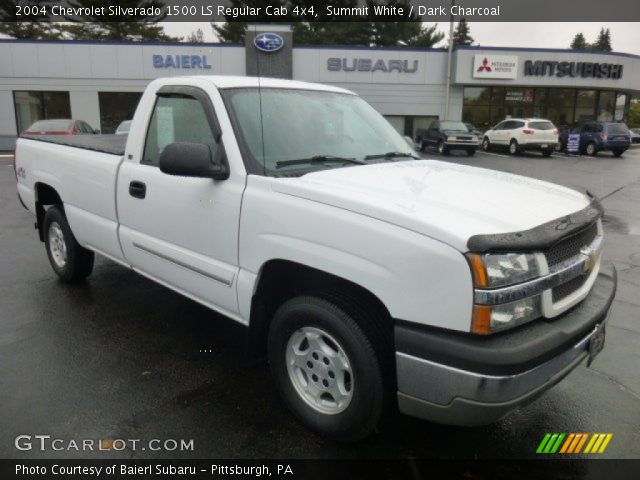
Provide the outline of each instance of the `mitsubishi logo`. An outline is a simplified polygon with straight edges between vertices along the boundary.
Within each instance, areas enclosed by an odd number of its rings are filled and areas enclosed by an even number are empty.
[[[488,72],[492,72],[492,69],[487,58],[485,57],[482,62],[482,64],[477,70],[478,72],[482,72],[484,71]]]

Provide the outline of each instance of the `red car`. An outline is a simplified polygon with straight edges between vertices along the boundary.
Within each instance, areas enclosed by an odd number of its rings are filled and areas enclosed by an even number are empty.
[[[32,136],[37,135],[66,135],[89,134],[94,134],[101,133],[97,130],[94,130],[88,123],[82,120],[64,119],[47,119],[37,121],[30,126],[27,130],[22,133],[24,135],[28,135]]]

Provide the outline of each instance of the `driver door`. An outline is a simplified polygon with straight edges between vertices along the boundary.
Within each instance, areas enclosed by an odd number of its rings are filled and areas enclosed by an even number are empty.
[[[142,157],[124,161],[119,174],[117,200],[120,223],[120,238],[125,258],[136,270],[165,284],[200,302],[231,314],[238,311],[235,285],[238,269],[238,230],[241,200],[244,184],[234,175],[225,180],[168,175],[159,170],[159,157],[165,146],[175,142],[191,142],[208,145],[213,157],[224,156],[223,134],[216,142],[213,126],[217,124],[217,118],[209,94],[198,88],[190,86],[171,86],[162,88],[157,94],[146,136]]]

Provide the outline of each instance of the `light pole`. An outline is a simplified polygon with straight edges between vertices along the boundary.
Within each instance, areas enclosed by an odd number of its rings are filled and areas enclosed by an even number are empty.
[[[450,97],[451,79],[452,51],[453,53],[453,35],[454,23],[453,8],[455,5],[455,0],[451,0],[451,13],[450,18],[449,39],[448,51],[447,70],[446,89],[445,100],[445,120],[449,120]]]

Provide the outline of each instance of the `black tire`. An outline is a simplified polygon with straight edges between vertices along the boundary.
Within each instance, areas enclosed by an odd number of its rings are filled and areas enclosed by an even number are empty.
[[[512,139],[509,144],[509,154],[512,155],[519,155],[520,153],[520,148],[517,141],[518,140]]]
[[[47,210],[44,217],[43,228],[46,250],[52,268],[62,281],[68,283],[76,283],[82,281],[91,274],[94,263],[94,253],[80,246],[72,233],[62,207],[55,205]],[[64,246],[64,261],[60,258],[59,253]]]
[[[466,149],[467,156],[474,156],[476,152],[476,150],[474,149],[468,149],[467,151]]]
[[[347,442],[356,441],[370,434],[378,424],[390,401],[391,382],[390,375],[394,360],[388,358],[390,350],[380,329],[374,328],[374,317],[369,316],[369,323],[357,319],[368,315],[366,309],[346,308],[333,298],[326,299],[318,296],[300,296],[287,301],[277,310],[270,325],[267,345],[270,368],[280,394],[288,407],[302,424],[320,435],[334,440]],[[330,339],[346,354],[353,377],[349,375],[351,388],[351,398],[344,410],[329,413],[319,411],[304,397],[305,393],[299,393],[300,383],[294,385],[296,374],[290,374],[287,362],[287,352],[292,351],[289,344],[297,335],[303,335],[306,329],[318,329],[327,333]],[[316,350],[308,343],[309,352],[303,361],[311,368],[301,376],[309,384],[319,381],[317,377],[312,380],[314,369],[324,368],[320,362],[326,359],[313,356]],[[333,364],[326,366],[325,374],[331,375]]]
[[[584,151],[586,155],[593,156],[597,156],[598,152],[598,150],[596,144],[592,142],[590,142],[585,146],[585,150]]]
[[[486,137],[483,139],[482,148],[483,150],[488,152],[491,148],[491,144],[489,139],[490,138]]]
[[[420,143],[420,150],[421,152],[425,152],[427,147],[426,142],[422,141]]]
[[[440,140],[438,143],[437,148],[438,152],[443,155],[449,155],[449,150],[447,146],[445,144],[443,140]]]
[[[612,152],[614,156],[615,157],[619,157],[623,154],[625,150],[613,150]]]
[[[546,149],[542,150],[542,155],[545,157],[550,157],[552,154],[554,150],[552,149]]]

